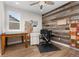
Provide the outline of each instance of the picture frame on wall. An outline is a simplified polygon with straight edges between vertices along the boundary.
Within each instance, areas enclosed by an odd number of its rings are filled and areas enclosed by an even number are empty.
[[[38,21],[35,21],[31,20],[31,21],[33,27],[37,27],[38,25]]]

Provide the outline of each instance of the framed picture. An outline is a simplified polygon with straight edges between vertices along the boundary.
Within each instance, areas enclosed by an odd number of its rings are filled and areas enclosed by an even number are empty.
[[[38,23],[38,21],[35,21],[31,20],[31,21],[33,27],[37,27]]]

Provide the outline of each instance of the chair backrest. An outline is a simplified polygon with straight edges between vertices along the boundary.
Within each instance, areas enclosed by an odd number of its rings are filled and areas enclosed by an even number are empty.
[[[49,40],[51,36],[52,32],[53,31],[49,31],[46,29],[42,29],[41,32],[42,36],[43,35]]]

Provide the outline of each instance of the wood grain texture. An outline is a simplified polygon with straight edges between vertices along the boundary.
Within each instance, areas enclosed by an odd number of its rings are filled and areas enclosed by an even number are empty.
[[[65,47],[55,44],[53,44],[60,48],[60,50],[56,51],[49,52],[41,53],[40,54],[38,47],[36,46],[31,46],[28,48],[24,48],[23,44],[20,44],[16,45],[12,45],[7,47],[6,52],[5,54],[0,57],[79,57],[79,51],[78,51]]]
[[[5,40],[6,40],[5,37],[6,39],[4,32],[1,37],[1,54],[2,56],[5,52],[5,45],[6,47],[5,43],[6,45]]]
[[[1,54],[2,56],[5,52],[6,46],[6,37],[12,37],[23,36],[23,41],[26,41],[24,42],[25,44],[26,49],[28,47],[27,42],[27,33],[23,33],[15,34],[7,34],[3,33],[1,36]]]

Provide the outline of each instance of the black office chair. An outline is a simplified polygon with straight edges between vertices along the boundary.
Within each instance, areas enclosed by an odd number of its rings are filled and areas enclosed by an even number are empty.
[[[46,29],[42,29],[41,32],[41,39],[43,39],[43,41],[39,43],[41,44],[39,45],[47,46],[51,46],[52,44],[51,39],[52,33],[53,32]]]
[[[59,48],[55,46],[52,42],[52,31],[50,31],[46,29],[42,29],[40,32],[41,36],[40,40],[40,44],[38,46],[40,53],[43,52],[49,52],[59,50]]]

